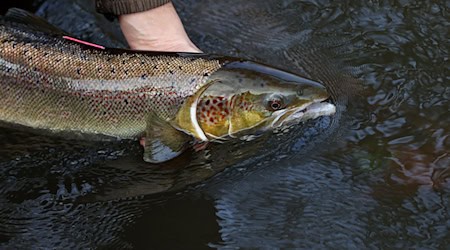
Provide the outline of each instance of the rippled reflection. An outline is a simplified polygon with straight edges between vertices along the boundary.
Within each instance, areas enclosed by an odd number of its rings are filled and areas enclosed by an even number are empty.
[[[323,74],[318,68],[333,63],[335,71],[357,77],[361,82],[354,82],[354,77],[339,77],[340,86],[331,90],[338,94],[339,112],[333,119],[323,118],[278,137],[264,137],[249,145],[238,142],[228,145],[214,145],[201,155],[186,153],[178,161],[162,166],[150,166],[141,161],[141,148],[131,142],[103,143],[76,142],[46,137],[13,130],[2,130],[0,134],[0,165],[3,171],[0,177],[0,238],[3,247],[99,247],[130,248],[154,246],[159,248],[200,247],[287,248],[447,248],[450,243],[450,168],[449,111],[450,87],[448,83],[448,23],[445,1],[369,1],[358,3],[352,1],[300,0],[270,1],[175,1],[189,33],[203,51],[231,55],[260,61],[327,82],[336,74]],[[84,39],[110,46],[124,46],[123,38],[115,25],[92,12],[92,0],[65,1],[47,0],[37,12],[66,30]]]

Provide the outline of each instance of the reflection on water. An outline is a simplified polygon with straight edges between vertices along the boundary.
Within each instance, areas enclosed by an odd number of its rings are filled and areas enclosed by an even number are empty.
[[[175,1],[189,33],[202,50],[257,60],[327,82],[338,81],[343,85],[331,89],[337,96],[339,112],[333,119],[323,118],[280,136],[261,138],[252,144],[214,145],[198,156],[188,152],[177,161],[163,166],[150,166],[141,161],[142,150],[133,142],[99,143],[75,142],[4,129],[0,134],[0,240],[3,247],[64,247],[167,248],[237,247],[332,248],[447,248],[450,243],[450,168],[449,111],[450,87],[448,83],[448,21],[445,1],[368,1],[360,4],[350,1],[303,0],[267,1],[199,1]],[[124,46],[123,39],[115,26],[92,12],[92,0],[65,1],[47,0],[37,12],[68,31],[84,39],[111,46]],[[366,89],[357,92],[352,78],[330,74],[318,69],[334,62],[337,55],[340,62],[337,71],[350,73],[360,79]],[[330,47],[334,53],[325,53]]]

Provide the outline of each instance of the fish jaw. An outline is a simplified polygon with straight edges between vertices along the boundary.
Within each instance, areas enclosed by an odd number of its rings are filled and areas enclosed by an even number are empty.
[[[272,124],[272,128],[277,128],[283,126],[289,126],[297,124],[301,122],[305,122],[309,120],[315,119],[322,116],[329,116],[335,114],[336,110],[336,106],[334,104],[327,102],[315,102],[317,103],[312,103],[303,108],[300,108],[289,113],[284,113],[279,115],[278,117],[285,115],[285,118],[280,121],[280,119],[275,120]]]
[[[271,129],[277,128],[284,125],[294,125],[299,123],[304,122],[310,119],[314,119],[320,116],[331,115],[335,113],[335,106],[327,101],[330,97],[329,93],[324,89],[311,87],[303,90],[307,95],[308,98],[299,98],[294,105],[290,108],[282,110],[275,111],[272,115],[271,123],[266,123],[267,129],[273,128]]]

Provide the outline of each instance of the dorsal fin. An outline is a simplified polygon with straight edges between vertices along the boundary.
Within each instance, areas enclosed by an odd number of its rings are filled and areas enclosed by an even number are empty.
[[[4,20],[15,23],[19,23],[25,26],[31,30],[43,32],[55,35],[62,36],[69,34],[49,23],[44,19],[33,14],[25,10],[17,8],[10,8],[4,16]]]

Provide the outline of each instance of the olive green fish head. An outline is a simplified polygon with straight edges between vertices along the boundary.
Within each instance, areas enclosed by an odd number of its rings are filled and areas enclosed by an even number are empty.
[[[302,77],[251,62],[233,62],[218,70],[209,77],[207,87],[195,98],[196,106],[196,112],[190,121],[195,124],[195,129],[191,129],[196,137],[205,140],[205,137],[209,140],[223,138],[228,136],[235,137],[249,136],[273,129],[285,125],[290,125],[322,115],[328,115],[334,113],[334,105],[322,102],[329,98],[329,94],[321,84]],[[315,108],[314,114],[308,114],[308,107],[321,106]]]

